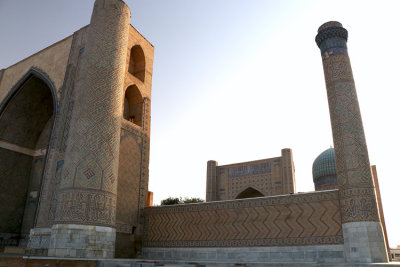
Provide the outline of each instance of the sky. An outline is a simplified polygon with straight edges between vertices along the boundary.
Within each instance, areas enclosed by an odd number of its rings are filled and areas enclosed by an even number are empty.
[[[339,20],[349,32],[348,48],[358,95],[371,164],[377,168],[390,246],[400,245],[398,196],[400,187],[399,162],[397,155],[400,151],[399,100],[400,93],[399,68],[400,56],[396,49],[400,42],[398,13],[400,1],[300,0],[126,0],[132,12],[131,24],[155,46],[153,76],[149,190],[153,191],[155,204],[168,197],[197,197],[205,199],[207,160],[216,160],[221,165],[280,156],[282,148],[292,148],[295,165],[297,192],[313,191],[312,163],[321,152],[333,145],[326,91],[320,52],[314,41],[319,25],[331,20]],[[67,1],[41,0],[0,0],[0,68],[5,68],[68,36],[89,23],[94,1],[71,0]]]

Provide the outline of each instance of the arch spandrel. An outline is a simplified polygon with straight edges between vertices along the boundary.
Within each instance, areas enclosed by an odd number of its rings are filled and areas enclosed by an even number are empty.
[[[41,70],[42,73],[46,73],[46,76],[53,81],[53,84],[56,89],[59,96],[59,91],[64,81],[65,73],[72,42],[72,35],[28,57],[5,69],[4,70],[3,76],[0,82],[0,102],[2,102],[16,83],[21,79],[21,74],[29,72],[33,69]]]

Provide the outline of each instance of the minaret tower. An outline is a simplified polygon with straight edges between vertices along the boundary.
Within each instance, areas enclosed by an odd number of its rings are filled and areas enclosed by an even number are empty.
[[[65,158],[61,173],[61,180],[56,190],[57,197],[55,219],[52,227],[48,256],[74,257],[96,257],[107,258],[114,257],[116,230],[116,212],[119,150],[124,79],[125,75],[130,19],[130,12],[128,7],[122,0],[96,0],[94,6],[90,24],[87,30],[87,41],[81,56],[82,57],[75,86],[73,109],[71,115],[69,133],[66,147]]]
[[[331,21],[324,24],[318,29],[318,33],[315,40],[321,51],[329,105],[338,179],[341,214],[344,240],[345,256],[347,262],[388,262],[384,239],[378,213],[367,147],[361,117],[353,76],[347,49],[347,43],[348,31],[338,22]]]

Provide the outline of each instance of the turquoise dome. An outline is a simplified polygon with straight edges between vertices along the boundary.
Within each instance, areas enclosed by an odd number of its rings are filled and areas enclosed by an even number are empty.
[[[338,187],[337,182],[337,178],[336,165],[334,149],[330,148],[320,154],[314,161],[312,168],[313,177],[315,188],[315,190],[323,190],[334,189]]]

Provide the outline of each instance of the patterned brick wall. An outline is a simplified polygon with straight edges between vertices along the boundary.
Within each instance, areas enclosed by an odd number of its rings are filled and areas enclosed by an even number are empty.
[[[142,137],[137,132],[133,132],[123,129],[121,131],[121,137],[120,158],[119,162],[118,185],[117,208],[117,231],[131,234],[133,225],[137,227],[138,221],[138,213],[139,205],[138,207],[140,172],[140,166],[142,142]]]
[[[118,177],[118,193],[117,200],[116,223],[116,231],[117,229],[115,256],[120,258],[133,257],[135,252],[133,231],[135,228],[135,234],[139,224],[139,216],[140,206],[139,206],[141,171],[141,161],[143,149],[143,141],[145,137],[140,127],[135,125],[129,121],[123,120],[122,123],[120,147],[120,155]]]
[[[70,124],[66,144],[65,158],[61,172],[61,177],[57,192],[57,205],[55,217],[55,223],[72,224],[90,224],[106,226],[115,226],[116,220],[116,202],[118,171],[119,147],[123,89],[125,73],[125,61],[127,48],[130,13],[128,7],[121,1],[106,1],[96,0],[91,22],[87,34],[87,43],[83,52],[74,91],[75,97],[71,114]]]
[[[348,35],[347,30],[343,28],[341,24],[337,22],[330,22],[324,24],[319,30],[316,41],[321,51],[328,98],[335,151],[337,173],[340,192],[340,204],[343,223],[349,222],[366,221],[379,221],[367,147],[356,90],[349,58],[347,50],[347,39]]]
[[[143,246],[148,247],[229,247],[252,246],[294,246],[332,244],[343,244],[343,239],[338,197],[338,190],[329,191],[241,200],[202,203],[171,206],[151,207],[145,208],[145,232]]]
[[[287,194],[295,192],[294,172],[294,166],[291,149],[282,149],[282,156],[273,158],[232,164],[219,166],[216,161],[209,161],[207,167],[207,192],[206,201],[210,201],[229,200],[238,198],[242,198],[242,193],[249,189],[259,193],[263,196],[269,196]]]
[[[75,84],[79,67],[86,42],[86,34],[88,27],[85,27],[74,33],[72,40],[71,49],[66,70],[64,82],[60,92],[59,108],[56,115],[54,126],[48,150],[48,159],[44,171],[40,197],[40,202],[36,225],[38,227],[50,227],[53,223],[57,201],[56,198],[56,187],[60,182],[62,168],[64,161],[66,146],[70,125],[71,114],[74,106],[74,94]]]

